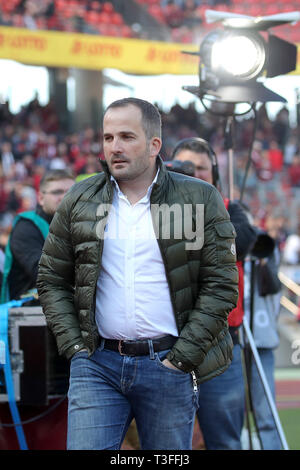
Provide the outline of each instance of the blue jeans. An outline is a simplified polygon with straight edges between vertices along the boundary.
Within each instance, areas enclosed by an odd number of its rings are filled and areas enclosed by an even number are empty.
[[[117,352],[99,347],[91,357],[84,351],[76,353],[71,360],[70,374],[67,446],[68,450],[119,450],[130,423],[135,417],[141,448],[153,450],[190,450],[192,446],[193,429],[198,397],[198,393],[194,392],[191,374],[168,368],[161,363],[168,351],[154,353],[151,340],[150,343],[150,353],[146,356],[122,356]]]
[[[267,400],[265,393],[254,359],[252,360],[251,377],[251,392],[253,408],[255,410],[255,414],[258,430],[262,444],[263,450],[281,450],[282,446],[272,413]],[[272,349],[259,348],[258,351],[259,355],[270,390],[272,396],[275,404],[275,391],[274,368],[274,354]]]
[[[200,385],[199,404],[197,415],[207,451],[208,450],[241,450],[241,444],[240,440],[244,419],[245,401],[244,382],[241,355],[241,348],[238,344],[233,347],[233,359],[231,364],[227,370],[222,374]]]

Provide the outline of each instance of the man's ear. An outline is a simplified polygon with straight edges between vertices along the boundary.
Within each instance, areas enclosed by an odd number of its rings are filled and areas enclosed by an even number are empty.
[[[43,206],[44,198],[44,194],[40,191],[38,191],[37,194],[37,201],[40,206]]]
[[[159,153],[161,149],[162,145],[162,140],[158,137],[154,137],[151,139],[150,146],[150,156],[156,157]]]

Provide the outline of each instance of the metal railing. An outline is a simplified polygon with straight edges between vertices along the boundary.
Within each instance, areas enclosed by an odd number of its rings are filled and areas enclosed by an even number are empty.
[[[281,271],[279,271],[278,276],[279,279],[284,286],[291,291],[298,297],[300,296],[300,286],[294,281]],[[295,316],[297,317],[299,313],[299,306],[289,299],[286,295],[282,295],[281,298],[280,302],[282,306]]]

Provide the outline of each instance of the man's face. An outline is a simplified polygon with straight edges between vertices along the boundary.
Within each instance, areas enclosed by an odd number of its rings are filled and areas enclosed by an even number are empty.
[[[195,152],[187,149],[183,149],[177,153],[174,160],[186,161],[190,161],[194,163],[195,167],[195,177],[203,180],[213,185],[212,167],[212,163],[207,153],[201,153]]]
[[[74,183],[74,180],[70,179],[61,179],[63,180],[52,181],[48,182],[43,190],[39,192],[38,197],[38,201],[45,213],[49,215],[54,215],[55,212],[59,204],[68,190],[69,190]]]
[[[156,157],[159,152],[161,145],[161,141],[158,137],[154,137],[148,140],[142,125],[142,115],[140,109],[133,105],[128,106],[108,109],[104,116],[103,125],[103,147],[105,159],[112,175],[119,181],[136,181],[144,178],[148,175],[152,175],[154,170]]]

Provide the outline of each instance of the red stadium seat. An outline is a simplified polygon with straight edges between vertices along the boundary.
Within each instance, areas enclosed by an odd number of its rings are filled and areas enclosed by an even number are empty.
[[[214,9],[218,11],[230,11],[230,6],[226,4],[219,4],[215,6],[214,5]]]
[[[22,15],[18,14],[13,14],[12,17],[12,23],[14,27],[23,27],[24,25],[24,19]]]
[[[264,15],[269,16],[267,15],[272,15],[278,13],[280,13],[280,9],[278,8],[276,4],[269,3],[268,5],[265,5],[264,11]]]
[[[114,25],[122,25],[124,23],[123,20],[122,16],[119,13],[115,12],[111,14],[111,23]]]
[[[103,12],[110,13],[114,12],[114,8],[111,2],[104,2],[102,6],[102,10]]]
[[[131,29],[128,25],[123,24],[120,28],[121,34],[122,37],[126,37],[128,38],[133,36],[133,33]]]
[[[100,12],[102,8],[101,4],[97,1],[92,1],[89,6],[90,6],[91,10],[97,11]]]
[[[101,22],[100,17],[101,13],[99,13],[95,11],[90,10],[85,13],[84,18],[86,22],[95,25],[93,24],[98,24]]]
[[[157,20],[163,23],[165,23],[165,19],[163,11],[159,5],[158,5],[152,4],[154,5],[150,5],[148,9],[149,14],[150,14]]]
[[[47,29],[53,30],[54,29],[58,29],[60,27],[60,23],[58,17],[55,15],[54,15],[49,18],[48,17],[47,24]]]
[[[99,12],[98,18],[100,23],[106,24],[110,24],[111,22],[111,16],[110,14],[105,12],[101,12],[100,14]]]
[[[249,3],[245,9],[245,14],[255,17],[260,16],[264,13],[263,12],[261,7],[259,4],[255,4],[251,3],[250,4]],[[245,5],[246,7],[246,4]]]

